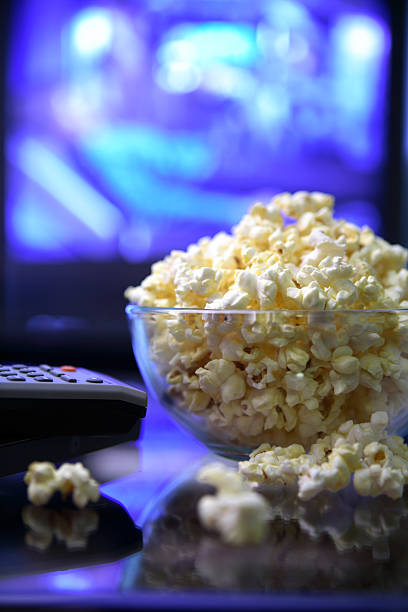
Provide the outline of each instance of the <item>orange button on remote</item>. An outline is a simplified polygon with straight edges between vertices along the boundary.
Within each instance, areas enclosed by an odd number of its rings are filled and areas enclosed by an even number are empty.
[[[68,365],[63,365],[65,366],[61,366],[60,369],[65,372],[74,372],[76,371],[76,367]]]

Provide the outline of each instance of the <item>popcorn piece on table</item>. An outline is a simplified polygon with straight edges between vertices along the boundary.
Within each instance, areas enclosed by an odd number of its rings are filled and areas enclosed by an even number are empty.
[[[56,491],[60,491],[64,499],[68,494],[72,493],[72,499],[75,505],[80,508],[84,508],[90,500],[96,502],[99,498],[98,484],[91,476],[89,470],[84,467],[80,462],[74,464],[66,463],[62,464],[57,471],[54,464],[47,462],[33,462],[25,475],[24,480],[28,485],[28,499],[35,505],[39,506],[47,504]]]
[[[353,474],[354,487],[359,494],[375,497],[382,494],[395,499],[402,497],[404,485],[408,483],[408,448],[400,437],[387,435],[385,430],[388,423],[388,415],[381,410],[372,415],[370,422],[355,424],[351,421],[342,424],[337,431],[313,444],[308,454],[301,445],[294,444],[285,448],[262,445],[250,455],[249,461],[239,462],[239,472],[255,485],[270,484],[280,484],[291,485],[297,482],[299,499],[309,500],[323,490],[337,491],[346,487],[349,483]]]
[[[28,498],[34,505],[39,506],[47,504],[57,489],[56,480],[56,470],[54,464],[47,462],[34,462],[29,465],[28,470],[24,477],[24,481],[28,486]]]
[[[256,544],[264,540],[268,531],[268,521],[271,516],[270,509],[266,500],[259,494],[253,491],[237,471],[225,467],[220,463],[215,463],[203,467],[198,474],[198,480],[213,485],[217,490],[216,495],[205,495],[198,502],[198,513],[201,523],[208,529],[217,531],[225,542],[235,545]]]
[[[302,465],[306,460],[307,455],[303,446],[296,444],[291,445],[285,448],[279,447],[272,447],[267,444],[263,444],[249,456],[251,460],[240,462],[239,467],[240,473],[247,478],[249,482],[259,484],[280,484],[291,485],[295,483]]]
[[[56,484],[64,499],[71,492],[74,504],[79,508],[83,508],[91,501],[96,502],[99,498],[98,483],[90,476],[90,472],[80,462],[73,464],[65,463],[58,469],[56,476]]]

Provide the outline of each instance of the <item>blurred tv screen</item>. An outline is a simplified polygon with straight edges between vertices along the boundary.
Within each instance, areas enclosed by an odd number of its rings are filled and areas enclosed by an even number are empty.
[[[384,196],[391,39],[389,17],[383,3],[373,1],[251,0],[166,0],[114,1],[62,0],[44,5],[42,0],[21,0],[12,14],[7,71],[6,195],[5,214],[6,242],[6,323],[15,336],[46,337],[64,330],[76,335],[122,341],[125,333],[123,289],[140,281],[148,272],[150,264],[175,248],[183,249],[201,237],[232,228],[254,200],[267,200],[278,192],[302,189],[327,191],[336,195],[336,214],[360,225],[367,224],[380,234],[384,233]]]

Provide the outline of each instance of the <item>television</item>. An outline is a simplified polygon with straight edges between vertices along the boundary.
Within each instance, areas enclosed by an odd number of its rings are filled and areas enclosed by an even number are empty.
[[[203,236],[231,230],[254,200],[266,201],[279,191],[320,190],[336,195],[336,214],[358,224],[367,224],[386,239],[403,242],[399,158],[401,152],[402,66],[405,8],[399,3],[371,0],[329,2],[310,0],[154,0],[66,0],[44,4],[39,0],[4,2],[2,63],[4,191],[0,226],[2,233],[1,360],[75,361],[83,365],[133,363],[124,310],[123,290],[146,277],[152,263],[174,249],[183,249]]]

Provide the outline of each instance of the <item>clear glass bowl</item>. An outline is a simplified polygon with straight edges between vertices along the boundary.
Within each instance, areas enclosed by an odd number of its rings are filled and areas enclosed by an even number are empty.
[[[331,433],[344,421],[367,422],[372,413],[381,410],[388,412],[391,432],[403,435],[408,432],[408,310],[300,311],[236,311],[153,308],[128,305],[126,311],[129,320],[134,353],[150,394],[155,396],[176,421],[216,453],[232,459],[243,459],[263,442],[284,446],[300,442],[307,450],[317,437]]]

